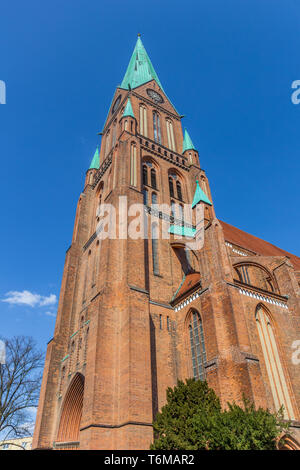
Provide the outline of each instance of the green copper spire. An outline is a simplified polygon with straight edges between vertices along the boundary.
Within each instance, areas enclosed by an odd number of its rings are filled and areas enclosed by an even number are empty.
[[[99,151],[98,147],[97,147],[89,168],[90,169],[99,169],[100,164]]]
[[[209,205],[213,205],[212,204],[209,199],[199,185],[198,179],[196,182],[197,184],[196,189],[193,200],[192,204],[192,208],[194,208],[199,202],[203,202]]]
[[[135,118],[132,107],[131,102],[129,97],[125,108],[122,117],[130,116],[134,118]]]
[[[183,148],[182,153],[183,153],[187,150],[196,150],[188,133],[186,129],[185,130],[183,144]]]
[[[131,58],[121,85],[121,88],[126,89],[133,89],[153,79],[155,79],[161,89],[163,89],[161,84],[152,64],[148,55],[143,45],[139,35]]]

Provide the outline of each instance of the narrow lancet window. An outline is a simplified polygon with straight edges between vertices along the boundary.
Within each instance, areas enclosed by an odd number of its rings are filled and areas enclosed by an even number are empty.
[[[133,142],[131,145],[131,151],[130,156],[131,160],[130,169],[130,185],[136,187],[137,185],[137,169],[136,167],[137,163],[136,152],[136,146]]]
[[[189,330],[191,353],[193,373],[194,378],[198,380],[205,380],[205,376],[206,354],[202,322],[200,315],[196,312],[192,312],[189,325]]]

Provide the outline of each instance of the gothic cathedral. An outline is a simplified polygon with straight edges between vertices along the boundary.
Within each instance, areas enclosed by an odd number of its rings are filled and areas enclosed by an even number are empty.
[[[54,335],[48,344],[33,443],[33,448],[74,449],[148,449],[153,438],[152,422],[157,412],[165,403],[167,387],[176,385],[178,379],[194,377],[198,380],[206,380],[219,396],[224,406],[229,401],[241,402],[243,393],[254,401],[255,405],[276,410],[283,404],[285,417],[292,421],[291,432],[286,438],[286,448],[297,448],[300,438],[300,288],[300,258],[216,218],[207,174],[200,166],[198,153],[187,130],[183,134],[180,116],[166,94],[139,36],[122,83],[116,90],[103,128],[101,147],[96,151],[86,175],[84,187],[78,202],[71,246],[67,249]],[[194,219],[185,223],[184,208],[188,203],[194,211],[200,206],[203,210],[203,243],[201,249],[187,249],[187,245],[196,237],[197,228]],[[101,239],[99,206],[106,204],[114,208],[119,233]],[[143,207],[144,230],[149,236],[127,236],[127,226],[134,217],[136,204]],[[169,237],[154,236],[164,222],[169,224]]]

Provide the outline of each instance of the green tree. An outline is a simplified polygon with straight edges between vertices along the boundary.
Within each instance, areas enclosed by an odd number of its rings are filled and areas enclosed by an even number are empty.
[[[288,428],[289,424],[283,418],[283,413],[282,409],[276,413],[272,413],[267,409],[260,408],[256,410],[253,403],[244,398],[242,408],[234,403],[228,403],[228,409],[222,410],[219,398],[206,382],[187,379],[186,382],[178,381],[177,387],[167,389],[167,403],[157,415],[153,425],[156,438],[151,446],[153,450],[262,450],[275,449],[278,437]]]

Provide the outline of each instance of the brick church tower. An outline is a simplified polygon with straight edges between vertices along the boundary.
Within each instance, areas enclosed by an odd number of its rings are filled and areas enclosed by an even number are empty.
[[[187,131],[182,131],[181,118],[166,94],[139,37],[122,83],[116,90],[103,130],[101,148],[96,151],[86,175],[84,187],[78,201],[72,242],[66,256],[54,335],[48,346],[32,448],[79,449],[148,449],[153,438],[152,423],[154,417],[165,401],[167,387],[176,385],[178,379],[190,377],[207,381],[219,396],[223,405],[232,400],[240,402],[244,392],[257,405],[277,410],[283,403],[286,418],[292,420],[291,433],[286,438],[286,447],[296,448],[300,435],[300,318],[299,299],[300,259],[269,243],[246,233],[216,218],[207,175],[200,165],[198,154]],[[195,212],[199,207],[203,209],[204,243],[201,249],[188,249],[187,244],[196,238]],[[115,217],[118,229],[102,239],[101,210],[103,204],[111,204],[110,222]],[[143,205],[142,218],[144,224],[139,236],[127,236],[127,228],[137,216],[134,204]],[[169,238],[154,237],[164,223],[168,225]],[[187,224],[184,210],[186,204],[192,205],[192,220]]]

